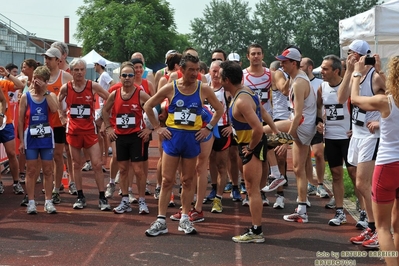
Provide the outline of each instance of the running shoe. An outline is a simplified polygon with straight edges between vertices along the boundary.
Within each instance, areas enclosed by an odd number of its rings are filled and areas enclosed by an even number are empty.
[[[307,190],[307,194],[310,195],[316,195],[317,191],[317,190],[316,186],[312,185],[313,184],[308,183]]]
[[[52,193],[52,202],[55,204],[60,204],[61,202],[61,198],[59,193],[53,192]]]
[[[270,204],[270,202],[268,198],[267,198],[265,193],[263,192],[261,192],[261,194],[262,202],[263,206],[269,206]]]
[[[368,228],[368,224],[367,215],[365,210],[362,210],[360,213],[359,219],[357,223],[356,222],[356,227],[360,229],[364,229]]]
[[[112,198],[115,191],[115,184],[113,183],[108,183],[106,187],[105,196],[107,198]]]
[[[0,194],[3,194],[4,192],[4,187],[2,181],[0,181]]]
[[[179,221],[178,231],[182,231],[186,234],[196,234],[197,232],[195,228],[193,227],[193,223],[188,219],[184,219]]]
[[[41,183],[42,181],[41,176],[39,175],[36,180],[36,183]]]
[[[150,227],[150,228],[145,231],[146,236],[157,236],[161,234],[165,234],[169,232],[168,231],[166,223],[163,219],[158,219],[152,223]]]
[[[74,182],[70,182],[72,183],[69,183],[69,194],[72,195],[77,195],[77,191],[76,184]]]
[[[204,221],[204,216],[203,211],[199,212],[194,208],[189,212],[189,218],[191,222],[195,223]]]
[[[212,189],[210,193],[203,201],[204,204],[210,202],[212,202],[216,196],[216,190],[214,189]]]
[[[31,203],[33,204],[28,204],[27,209],[27,214],[37,214],[36,203]]]
[[[238,188],[236,186],[235,188],[233,187],[231,192],[230,194],[230,198],[231,198],[233,202],[240,202],[242,201],[242,197]]]
[[[224,189],[224,193],[230,193],[231,192],[233,187],[232,182],[228,182],[225,187]]]
[[[322,198],[329,198],[329,195],[325,189],[323,185],[318,185],[317,188],[316,195]]]
[[[25,184],[26,176],[26,174],[21,172],[20,174],[19,172],[19,181],[21,184]]]
[[[223,209],[221,199],[220,199],[216,197],[213,199],[211,212],[214,213],[222,213]]]
[[[306,213],[301,215],[295,211],[295,212],[289,215],[284,215],[283,218],[286,221],[290,222],[307,223],[308,221],[308,215]]]
[[[102,167],[102,172],[105,173],[107,172],[107,170],[103,165]]]
[[[278,179],[276,178],[268,185],[263,188],[262,189],[263,192],[271,192],[275,190],[279,187],[284,185],[286,182],[286,181],[282,175],[281,178]]]
[[[329,220],[328,224],[332,226],[338,226],[347,222],[345,212],[344,214],[343,210],[337,210],[335,216],[330,220]]]
[[[284,209],[284,197],[280,195],[276,195],[276,201],[273,206],[274,209]]]
[[[176,205],[174,201],[174,194],[172,191],[171,195],[170,200],[168,204],[168,207],[175,207]]]
[[[151,195],[152,194],[147,185],[146,184],[145,195]]]
[[[121,201],[121,202],[118,206],[113,209],[113,212],[117,214],[121,214],[127,212],[131,212],[132,210],[131,206],[130,206],[129,202],[123,201]]]
[[[155,188],[154,197],[157,201],[159,198],[161,187],[157,187]]]
[[[237,236],[232,237],[232,240],[237,243],[252,243],[250,242],[259,243],[263,243],[265,240],[263,233],[257,234],[253,233],[252,229],[250,227],[244,234]]]
[[[65,189],[64,185],[61,183],[59,190],[60,193],[64,193],[64,189]]]
[[[99,199],[99,205],[98,205],[100,210],[103,211],[110,211],[111,209],[111,207],[106,198],[103,198]]]
[[[246,194],[247,192],[245,185],[245,182],[241,182],[240,185],[240,193],[242,194]]]
[[[88,162],[85,162],[81,170],[84,171],[88,171],[92,170],[92,168],[91,161],[86,161]]]
[[[249,199],[247,194],[242,202],[242,206],[249,206]]]
[[[372,236],[369,240],[365,240],[362,244],[363,247],[370,249],[377,249],[379,248],[379,244],[377,231],[375,231]]]
[[[350,238],[350,242],[353,242],[351,243],[359,245],[361,244],[365,241],[369,240],[374,234],[371,230],[370,228],[365,228],[359,236],[357,236]]]
[[[45,203],[44,210],[45,211],[49,214],[55,214],[57,212],[55,206],[54,208],[53,202],[50,201],[50,202]]]
[[[76,202],[73,205],[73,209],[84,209],[82,208],[86,207],[86,200],[83,196],[83,198],[78,198]]]
[[[326,209],[335,209],[336,205],[335,201],[335,197],[333,195],[330,200],[325,206]]]
[[[149,214],[149,210],[147,204],[146,205],[145,201],[140,201],[139,204],[139,214]]]
[[[13,190],[14,194],[18,195],[23,194],[25,193],[23,188],[21,187],[23,186],[19,183],[15,184],[13,184]]]
[[[181,210],[180,210],[174,214],[170,216],[170,219],[174,221],[180,221],[182,213],[181,214]]]
[[[23,206],[28,207],[29,199],[28,200],[28,195],[25,195],[21,203],[20,202],[20,206]]]

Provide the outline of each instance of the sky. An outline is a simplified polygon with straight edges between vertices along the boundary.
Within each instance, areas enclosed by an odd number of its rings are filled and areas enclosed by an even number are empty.
[[[75,44],[79,44],[73,36],[75,32],[79,17],[75,14],[79,7],[83,5],[83,0],[68,0],[64,1],[56,0],[19,0],[14,4],[2,5],[0,11],[0,22],[4,22],[8,24],[10,20],[23,28],[27,31],[34,34],[38,37],[60,41],[64,41],[64,17],[68,16],[70,21],[70,43]],[[205,8],[212,0],[167,0],[175,11],[175,22],[179,33],[190,33],[190,21],[197,17],[203,17],[203,12]],[[257,0],[246,0],[253,9]]]

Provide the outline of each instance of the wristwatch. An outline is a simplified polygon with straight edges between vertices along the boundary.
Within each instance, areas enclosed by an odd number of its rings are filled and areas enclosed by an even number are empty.
[[[0,117],[4,118],[5,115],[2,113],[0,113]]]
[[[44,96],[51,94],[50,93],[50,91],[46,91],[43,95]]]
[[[354,72],[353,75],[353,77],[362,77],[362,74],[359,72]]]
[[[206,126],[207,129],[211,131],[213,130],[213,127],[209,122]]]

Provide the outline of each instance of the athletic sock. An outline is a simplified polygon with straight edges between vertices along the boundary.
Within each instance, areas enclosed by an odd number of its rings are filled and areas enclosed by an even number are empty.
[[[371,230],[373,233],[376,229],[375,224],[375,222],[370,222],[369,221],[368,226]]]
[[[298,204],[297,213],[301,215],[302,215],[306,213],[306,203],[300,203]]]
[[[105,197],[105,192],[104,191],[100,191],[99,194],[99,199],[104,199]]]
[[[84,198],[84,195],[82,190],[78,190],[77,192],[78,194],[78,198]]]
[[[212,190],[216,190],[217,188],[217,184],[211,184],[212,188]]]
[[[271,174],[272,176],[278,179],[281,177],[281,174],[279,170],[277,165],[273,166],[270,167]]]
[[[262,233],[262,226],[253,225],[251,228],[251,230],[253,233],[258,235]]]

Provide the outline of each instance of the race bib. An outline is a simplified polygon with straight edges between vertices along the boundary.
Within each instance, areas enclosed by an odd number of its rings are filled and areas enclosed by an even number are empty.
[[[133,113],[131,114],[117,114],[116,120],[116,124],[118,128],[124,129],[131,128],[135,128],[135,117]]]
[[[344,112],[343,105],[341,104],[332,104],[330,105],[325,105],[325,109],[326,115],[327,120],[333,120],[331,121],[339,120],[343,120],[344,118]]]
[[[175,109],[174,116],[174,121],[176,125],[183,125],[194,126],[196,119],[196,108],[186,108],[178,107]]]
[[[51,128],[49,124],[50,123],[42,123],[40,124],[31,125],[29,129],[29,130],[31,137],[36,138],[44,138],[51,137]]]
[[[86,119],[90,118],[90,105],[86,104],[72,104],[70,110],[70,114],[72,118],[81,118]]]
[[[267,102],[269,99],[269,88],[264,88],[260,89],[255,89],[253,90],[255,94],[256,93],[259,96],[262,102]]]
[[[366,111],[363,110],[356,106],[353,106],[352,115],[352,123],[359,126],[364,126],[364,125],[366,118]]]

